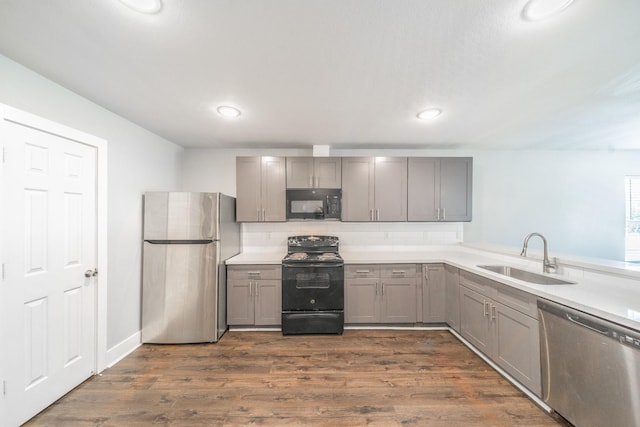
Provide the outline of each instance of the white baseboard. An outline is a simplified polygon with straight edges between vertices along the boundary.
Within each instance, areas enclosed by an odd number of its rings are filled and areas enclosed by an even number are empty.
[[[140,330],[129,337],[107,350],[107,356],[106,360],[108,369],[131,353],[141,345],[141,335]]]
[[[461,336],[458,332],[451,328],[448,330],[462,343],[487,363],[494,369],[517,388],[525,394],[539,406],[548,413],[552,413],[553,409],[548,405],[539,397],[518,382],[518,381],[505,371],[482,352],[474,347],[471,343]]]

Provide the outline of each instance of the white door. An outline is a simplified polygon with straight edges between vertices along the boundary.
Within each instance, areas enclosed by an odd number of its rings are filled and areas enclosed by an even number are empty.
[[[96,255],[96,171],[97,151],[95,147],[20,124],[3,121],[4,161],[2,175],[3,277],[0,307],[4,372],[4,425],[17,425],[27,420],[90,376],[96,369]]]

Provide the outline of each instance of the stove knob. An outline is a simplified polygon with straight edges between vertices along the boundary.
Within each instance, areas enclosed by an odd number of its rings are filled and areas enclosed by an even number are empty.
[[[316,300],[315,299],[311,299],[310,302],[311,304],[315,304],[316,302]]]

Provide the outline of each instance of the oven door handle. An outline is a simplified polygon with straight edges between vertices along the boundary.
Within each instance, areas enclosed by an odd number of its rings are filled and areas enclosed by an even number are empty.
[[[307,268],[311,267],[316,268],[324,268],[343,267],[344,263],[288,263],[284,262],[282,263],[283,267],[292,268]]]

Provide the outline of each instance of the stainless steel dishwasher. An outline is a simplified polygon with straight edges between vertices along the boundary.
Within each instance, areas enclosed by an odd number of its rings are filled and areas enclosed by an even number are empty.
[[[640,332],[614,324],[597,317],[545,300],[538,300],[541,348],[542,382],[543,400],[558,413],[577,427],[616,426],[640,427]]]

